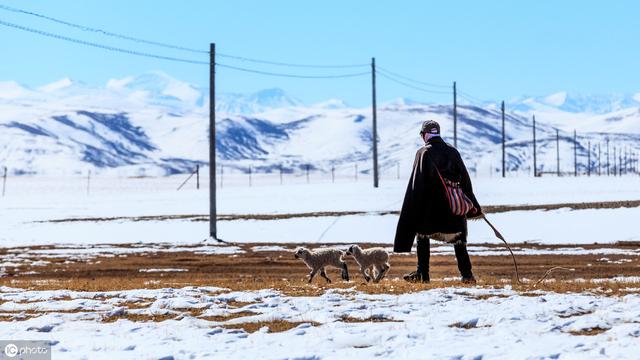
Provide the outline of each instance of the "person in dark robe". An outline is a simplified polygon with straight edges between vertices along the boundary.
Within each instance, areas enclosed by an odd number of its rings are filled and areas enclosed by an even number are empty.
[[[417,256],[418,262],[416,270],[404,276],[405,280],[412,282],[429,282],[430,239],[442,241],[453,244],[460,274],[464,283],[476,283],[472,271],[472,267],[466,245],[467,239],[467,218],[478,218],[483,215],[481,208],[473,192],[471,181],[468,172],[458,151],[440,137],[440,126],[436,121],[428,120],[423,123],[420,134],[425,143],[416,153],[413,169],[405,195],[397,226],[393,252],[410,252],[417,237]],[[473,208],[464,216],[454,215],[448,200],[443,182],[440,176],[453,182],[458,182],[463,192],[473,204]]]

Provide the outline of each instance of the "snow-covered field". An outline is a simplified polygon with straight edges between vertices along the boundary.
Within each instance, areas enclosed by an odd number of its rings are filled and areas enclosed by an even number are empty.
[[[276,359],[345,359],[358,358],[429,359],[635,359],[640,351],[640,295],[634,294],[618,297],[536,292],[523,296],[509,289],[444,288],[397,295],[369,295],[350,290],[330,290],[318,297],[291,297],[273,290],[237,291],[206,287],[191,287],[176,289],[114,291],[109,292],[31,291],[2,287],[0,291],[0,316],[28,317],[24,320],[0,327],[1,338],[51,340],[54,358],[131,359],[151,358]],[[281,332],[270,332],[267,328],[277,320],[295,323],[292,329]],[[136,322],[125,318],[134,315],[141,317],[166,316],[170,319],[160,322]],[[236,328],[250,322],[263,322],[264,327],[252,333]]]
[[[188,219],[135,221],[131,219],[97,222],[73,222],[51,223],[46,220],[78,218],[131,217],[166,215],[208,215],[208,185],[204,178],[198,191],[192,182],[181,190],[175,191],[185,176],[164,178],[118,178],[98,177],[93,179],[90,194],[86,193],[86,178],[55,178],[21,177],[8,179],[7,195],[0,199],[0,240],[4,246],[56,244],[151,243],[193,244],[202,241],[208,233],[207,221],[192,221]],[[239,220],[219,222],[219,234],[223,239],[234,242],[297,243],[308,242],[341,243],[358,242],[392,243],[397,215],[380,215],[375,212],[399,210],[406,184],[405,180],[383,180],[379,189],[374,189],[368,181],[350,182],[277,185],[260,185],[259,178],[253,187],[243,186],[241,179],[218,190],[218,214],[275,214],[344,211],[370,212],[362,215],[294,218],[277,220]],[[640,214],[639,208],[515,211],[488,215],[511,242],[536,242],[544,244],[571,244],[609,243],[640,239],[640,228],[631,226]],[[628,200],[640,200],[640,176],[540,178],[521,177],[473,179],[478,200],[484,205],[552,204]],[[492,232],[481,222],[470,222],[470,243],[496,242]]]
[[[373,358],[414,359],[635,359],[640,351],[640,300],[637,276],[627,273],[617,279],[575,279],[606,290],[610,280],[623,288],[614,297],[587,293],[519,292],[509,288],[458,287],[444,278],[445,287],[402,294],[368,294],[351,289],[330,289],[317,296],[293,296],[270,289],[243,291],[198,286],[174,288],[151,279],[148,286],[166,288],[95,292],[0,288],[0,338],[50,340],[55,358],[138,359],[142,358],[315,359]],[[0,261],[0,276],[11,286],[8,270],[28,267],[33,276],[57,260],[89,262],[99,258],[177,251],[240,257],[247,247],[201,243],[208,233],[208,222],[174,218],[181,215],[205,216],[209,210],[206,178],[197,191],[193,182],[176,192],[184,176],[161,178],[93,178],[87,195],[85,178],[9,177],[6,196],[0,199],[0,241],[4,247],[31,247],[6,250]],[[399,210],[407,181],[384,178],[379,189],[373,189],[369,180],[305,183],[305,178],[291,179],[286,187],[256,176],[252,187],[244,185],[245,177],[229,177],[218,193],[219,214],[277,214],[344,211],[363,211],[363,215],[307,217],[273,220],[220,220],[218,233],[226,240],[239,243],[266,243],[252,246],[252,251],[281,251],[302,243],[371,242],[391,246],[397,217],[379,213]],[[633,226],[640,214],[639,208],[619,208],[574,210],[564,208],[556,210],[512,211],[488,215],[512,243],[535,242],[548,245],[605,243],[606,247],[513,247],[516,255],[597,255],[597,262],[624,265],[640,255],[638,249],[613,246],[618,241],[640,240],[640,228]],[[474,188],[483,205],[549,204],[633,200],[640,200],[640,177],[593,178],[474,178]],[[481,244],[497,242],[484,223],[470,222],[469,251],[473,257],[505,253]],[[169,274],[191,274],[181,266],[160,267],[146,265],[134,271],[163,279]],[[47,222],[55,219],[120,217],[106,221]],[[433,255],[452,254],[449,246],[435,246]],[[170,218],[139,219],[143,216],[175,216]],[[383,281],[394,287],[397,277]],[[57,245],[49,248],[38,248],[34,245]]]

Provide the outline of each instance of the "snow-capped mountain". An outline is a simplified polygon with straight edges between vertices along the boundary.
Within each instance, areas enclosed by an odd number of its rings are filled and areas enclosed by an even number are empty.
[[[0,82],[0,166],[6,166],[15,174],[45,173],[50,174],[84,173],[88,170],[129,175],[160,175],[191,171],[196,165],[208,163],[208,90],[179,81],[161,73],[148,73],[141,76],[110,80],[104,87],[94,87],[67,78],[33,89],[14,82]],[[371,155],[371,107],[354,108],[335,98],[309,107],[280,89],[268,89],[251,94],[223,94],[217,100],[216,145],[220,163],[243,170],[254,169],[267,171],[282,167],[292,169],[309,166],[326,171],[334,167],[359,165],[361,171],[369,171]],[[612,146],[640,151],[640,108],[627,100],[612,103],[609,107],[621,109],[597,114],[560,108],[570,103],[567,95],[556,95],[522,100],[517,104],[528,104],[519,108],[512,102],[506,118],[507,168],[511,171],[525,171],[531,167],[532,147],[531,115],[535,112],[538,120],[538,171],[555,171],[556,127],[560,130],[561,171],[573,171],[573,129],[578,129],[578,155],[585,160],[591,152],[592,165],[596,158],[595,146],[609,139]],[[421,142],[417,134],[421,122],[427,119],[439,120],[445,140],[452,141],[452,105],[425,104],[401,98],[381,103],[378,110],[380,165],[383,171],[400,165],[408,169]],[[458,105],[458,147],[471,170],[486,175],[500,168],[501,115],[498,108],[490,102],[483,106]]]
[[[604,114],[629,108],[640,106],[640,93],[636,94],[624,94],[602,95],[592,94],[586,95],[574,94],[570,94],[566,92],[560,92],[549,95],[538,97],[522,97],[514,99],[508,103],[510,107],[517,110],[526,112],[540,110],[551,108],[560,111],[571,113]]]
[[[285,93],[282,89],[276,88],[272,88],[259,91],[252,94],[223,93],[216,97],[216,111],[228,113],[245,114],[251,114],[263,112],[270,109],[287,107],[302,106],[303,104],[300,100]]]

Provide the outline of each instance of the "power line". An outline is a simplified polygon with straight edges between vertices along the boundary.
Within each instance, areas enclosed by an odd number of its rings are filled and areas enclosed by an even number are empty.
[[[179,50],[202,54],[209,54],[209,50],[202,50],[150,40],[140,38],[132,36],[120,34],[101,29],[78,24],[56,18],[31,11],[7,6],[0,4],[0,9],[16,13],[20,13],[40,18],[80,30],[88,32],[98,33],[107,36],[130,41],[177,50]],[[217,53],[218,56],[241,61],[257,63],[278,66],[308,68],[352,68],[369,66],[369,64],[328,65],[302,64],[280,62],[244,57],[221,53]]]
[[[221,67],[245,72],[260,74],[263,75],[281,77],[298,78],[315,79],[345,78],[362,76],[371,74],[369,71],[365,72],[353,73],[348,74],[326,75],[304,75],[281,73],[276,73],[253,69],[239,67],[220,63],[215,64]]]
[[[160,59],[170,61],[205,65],[209,65],[209,62],[200,61],[166,56],[126,49],[87,41],[73,38],[36,29],[11,23],[0,20],[0,24],[9,27],[45,36],[83,45],[102,49],[117,52],[139,56]]]
[[[0,24],[9,27],[29,32],[48,37],[66,41],[78,44],[97,48],[126,54],[171,61],[202,65],[210,65],[210,62],[187,59],[173,57],[138,51],[111,46],[87,41],[69,37],[36,29],[7,22],[0,20]],[[265,75],[282,77],[297,78],[309,78],[313,79],[332,78],[343,78],[361,76],[369,74],[369,72],[352,73],[348,74],[324,75],[303,75],[282,73],[268,72],[259,70],[240,67],[219,63],[215,64],[221,67],[241,71]]]
[[[427,93],[436,94],[450,94],[450,92],[431,90],[426,89],[412,85],[387,75],[385,73],[376,71],[377,74],[387,79],[407,87],[420,91]]]
[[[147,40],[131,36],[115,33],[100,29],[77,24],[55,18],[34,12],[8,6],[0,4],[0,9],[16,13],[20,13],[40,18],[84,31],[97,33],[116,38],[162,47],[198,53],[208,54],[210,51],[189,48],[181,46],[158,42],[156,41]]]
[[[401,75],[397,73],[391,71],[379,66],[377,66],[378,69],[391,75],[405,80],[408,81],[419,84],[432,87],[445,89],[449,89],[451,87],[448,85],[442,85],[425,82],[416,80],[406,76]]]
[[[472,99],[477,102],[479,103],[483,103],[485,101],[481,99],[470,94],[466,92],[458,91],[458,93],[463,95],[468,98]]]
[[[459,93],[458,92],[458,96],[463,99],[470,103],[470,104],[475,105],[482,106],[483,104],[479,101],[477,101],[473,99]]]
[[[361,64],[339,65],[324,65],[302,64],[288,63],[271,61],[255,59],[251,58],[243,57],[220,53],[215,54],[227,58],[241,61],[257,63],[279,66],[291,67],[310,68],[354,68],[367,67],[371,64]]]

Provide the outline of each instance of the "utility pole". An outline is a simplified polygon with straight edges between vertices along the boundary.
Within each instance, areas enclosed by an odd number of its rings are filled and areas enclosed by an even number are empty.
[[[503,100],[501,105],[502,123],[502,175],[503,179],[506,175],[505,168],[505,105]]]
[[[575,128],[574,130],[574,170],[574,176],[577,177],[577,136]]]
[[[215,116],[215,43],[210,43],[210,85],[209,98],[210,102],[209,111],[209,180],[210,204],[209,221],[210,225],[209,234],[212,239],[220,241],[217,236],[217,219],[216,196],[216,149]]]
[[[537,177],[537,160],[536,135],[536,122],[535,115],[533,115],[533,171],[534,177]]]
[[[457,94],[456,83],[454,80],[453,85],[453,113],[454,137],[454,147],[457,148]]]
[[[378,188],[379,183],[378,176],[378,168],[377,135],[377,117],[376,94],[376,75],[375,58],[372,58],[371,66],[372,82],[372,107],[373,129],[372,139],[373,143],[373,176],[374,188]]]
[[[591,157],[591,153],[590,140],[588,143],[588,154],[587,171],[587,175],[590,176],[591,170],[591,160],[590,162]]]
[[[556,129],[556,138],[557,162],[557,176],[560,177],[560,161],[559,142],[559,131],[560,130]]]

